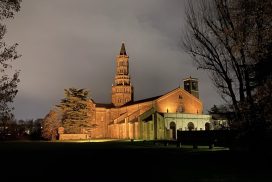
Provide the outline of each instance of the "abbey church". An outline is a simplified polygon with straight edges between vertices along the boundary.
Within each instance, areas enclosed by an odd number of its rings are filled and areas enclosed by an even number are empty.
[[[112,86],[111,103],[107,104],[97,103],[94,101],[90,101],[91,111],[94,116],[90,122],[96,126],[87,136],[92,139],[99,138],[128,139],[141,139],[145,140],[164,139],[176,139],[176,130],[206,130],[210,129],[210,121],[211,119],[209,115],[203,115],[203,104],[199,98],[198,81],[196,78],[188,78],[183,80],[184,86],[183,88],[179,87],[169,91],[168,93],[150,98],[134,101],[134,91],[129,72],[129,57],[126,51],[125,44],[122,43],[119,55],[116,58],[116,64],[114,82]],[[60,136],[60,140],[65,139],[64,135]]]

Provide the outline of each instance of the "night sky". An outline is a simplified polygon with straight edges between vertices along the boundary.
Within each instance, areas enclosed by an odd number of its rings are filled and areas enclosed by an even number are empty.
[[[190,76],[199,78],[200,97],[204,104],[204,110],[207,111],[214,104],[218,104],[222,102],[206,72],[197,70],[189,56],[181,48],[182,37],[185,30],[185,21],[184,10],[185,0],[84,0],[23,0],[21,10],[14,19],[7,22],[8,33],[5,38],[8,44],[19,43],[18,52],[23,55],[14,65],[14,69],[21,69],[19,91],[14,103],[15,109],[14,113],[17,119],[30,119],[43,118],[55,104],[59,103],[60,99],[64,97],[64,88],[74,87],[87,88],[91,93],[91,97],[97,102],[110,103],[111,90],[115,69],[115,59],[120,50],[121,42],[125,42],[127,52],[130,57],[130,73],[135,91],[135,100],[161,95],[183,84],[182,79]]]

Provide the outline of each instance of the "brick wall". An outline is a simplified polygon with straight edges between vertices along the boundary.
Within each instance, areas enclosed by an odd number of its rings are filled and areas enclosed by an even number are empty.
[[[88,134],[59,134],[59,140],[76,140],[89,139]]]

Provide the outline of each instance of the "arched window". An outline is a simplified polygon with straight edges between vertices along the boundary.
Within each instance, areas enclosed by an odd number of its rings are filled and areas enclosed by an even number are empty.
[[[176,139],[176,126],[175,122],[172,121],[170,124],[170,130],[172,130],[172,139]]]
[[[211,124],[207,122],[206,124],[205,122],[205,130],[211,130]]]
[[[194,129],[195,127],[193,123],[191,122],[189,122],[187,126],[189,131],[195,130]]]

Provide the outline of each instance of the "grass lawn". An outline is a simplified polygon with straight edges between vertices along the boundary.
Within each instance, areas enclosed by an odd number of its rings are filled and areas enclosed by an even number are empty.
[[[259,151],[254,153],[236,152],[227,150],[223,148],[215,148],[211,150],[206,147],[201,147],[192,150],[192,146],[183,146],[179,149],[174,145],[165,146],[161,144],[151,142],[135,141],[136,142],[112,140],[97,141],[59,142],[0,142],[0,154],[2,158],[0,164],[0,182],[11,181],[76,181],[150,181],[216,181],[272,181],[271,155],[269,151],[263,152]]]

